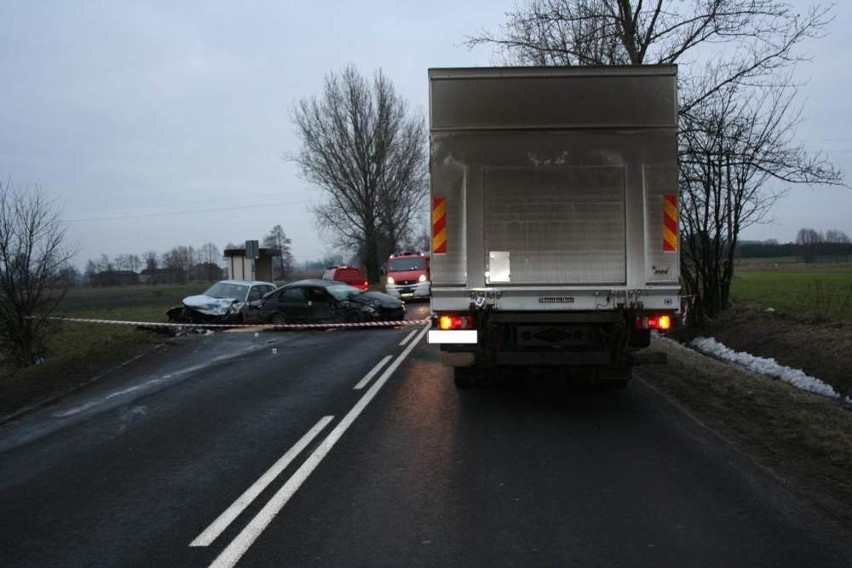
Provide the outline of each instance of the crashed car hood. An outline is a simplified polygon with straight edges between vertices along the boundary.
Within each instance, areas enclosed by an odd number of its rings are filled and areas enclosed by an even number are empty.
[[[376,307],[391,308],[398,308],[403,304],[400,300],[382,292],[368,291],[353,297],[351,300],[355,302]]]
[[[218,316],[230,314],[235,303],[238,307],[241,302],[233,298],[216,298],[202,294],[184,298],[183,303],[186,307],[207,315]]]

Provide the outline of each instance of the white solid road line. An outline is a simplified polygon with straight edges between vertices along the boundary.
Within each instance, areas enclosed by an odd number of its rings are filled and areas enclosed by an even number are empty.
[[[372,385],[351,410],[320,444],[295,473],[240,533],[211,564],[211,568],[221,568],[234,566],[326,456],[355,420],[381,389],[390,377],[428,331],[428,326],[424,326],[421,332],[382,374],[376,382]]]
[[[408,342],[418,331],[417,329],[413,329],[399,344],[399,346],[405,346]]]
[[[325,416],[274,464],[225,511],[190,544],[191,547],[209,546],[242,512],[304,449],[332,420],[334,416]]]
[[[360,390],[364,388],[370,381],[392,357],[392,355],[387,355],[361,380],[355,385],[353,390]]]

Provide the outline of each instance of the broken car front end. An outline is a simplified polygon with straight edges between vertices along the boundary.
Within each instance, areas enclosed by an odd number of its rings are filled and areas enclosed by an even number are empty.
[[[245,303],[237,299],[229,298],[215,298],[204,295],[185,297],[183,305],[168,310],[167,315],[170,323],[221,324],[238,324],[243,322],[243,308]]]

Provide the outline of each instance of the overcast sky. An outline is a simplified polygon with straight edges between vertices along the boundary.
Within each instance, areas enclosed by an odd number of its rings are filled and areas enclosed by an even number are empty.
[[[260,238],[278,223],[286,230],[298,261],[321,258],[328,249],[319,239],[307,206],[320,195],[300,180],[294,164],[283,159],[300,147],[288,114],[296,100],[321,93],[324,74],[353,62],[367,76],[381,67],[414,109],[426,116],[428,67],[492,65],[496,58],[488,48],[470,51],[461,45],[467,34],[498,27],[515,0],[258,2],[48,1],[4,0],[0,7],[0,179],[24,187],[37,184],[60,201],[70,237],[80,247],[75,263],[82,268],[87,259],[156,250],[160,254],[175,246],[237,243]],[[799,77],[810,81],[802,91],[807,121],[798,131],[803,144],[822,151],[852,180],[852,54],[846,37],[852,26],[852,3],[841,3],[827,38],[806,45],[813,62],[799,68]],[[852,189],[795,187],[774,211],[775,223],[747,229],[743,238],[793,240],[799,228],[840,229],[852,236]]]

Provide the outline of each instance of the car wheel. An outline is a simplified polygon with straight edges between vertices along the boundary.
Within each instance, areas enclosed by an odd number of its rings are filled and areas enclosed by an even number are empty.
[[[351,310],[346,313],[344,319],[345,323],[359,323],[365,321],[366,318],[364,316],[359,310]]]
[[[282,314],[277,312],[272,315],[271,320],[272,324],[279,325],[284,325],[288,322],[287,321],[286,317]]]

